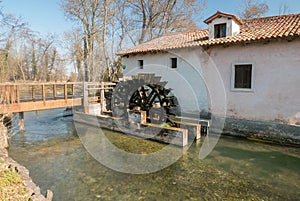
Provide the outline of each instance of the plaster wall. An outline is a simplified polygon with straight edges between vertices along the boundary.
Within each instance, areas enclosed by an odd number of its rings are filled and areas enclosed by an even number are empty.
[[[300,40],[294,40],[290,42],[283,40],[282,41],[272,42],[266,44],[258,43],[240,46],[242,45],[226,47],[215,47],[207,51],[214,62],[222,77],[226,92],[227,98],[227,115],[231,117],[254,120],[263,120],[290,123],[293,118],[298,118],[300,111],[300,90],[299,85],[300,81],[300,54],[299,50],[300,44]],[[248,63],[253,65],[253,91],[233,91],[231,86],[232,72],[232,66],[239,63]]]
[[[195,50],[189,49],[183,49],[171,52],[165,53],[150,54],[130,56],[128,58],[124,57],[122,62],[125,64],[126,68],[123,73],[125,77],[126,76],[135,75],[141,73],[153,73],[157,76],[161,76],[163,81],[168,81],[166,88],[171,88],[173,94],[177,97],[183,113],[194,113],[199,114],[199,112],[207,113],[208,109],[208,104],[206,88],[202,75],[201,68],[201,63],[197,55]],[[177,68],[171,68],[171,58],[177,58]],[[143,70],[138,67],[138,60],[143,60],[144,64]]]
[[[223,88],[219,87],[215,90],[224,90],[226,97],[225,101],[227,114],[228,117],[242,119],[262,121],[281,122],[293,124],[293,121],[300,121],[300,91],[299,87],[300,73],[300,40],[294,40],[290,42],[284,40],[280,41],[267,43],[253,43],[246,45],[239,45],[226,47],[220,46],[212,47],[205,51],[200,48],[189,48],[177,50],[173,52],[130,56],[123,59],[125,66],[124,75],[131,75],[141,73],[153,73],[162,76],[162,80],[168,81],[167,87],[173,88],[175,93],[180,99],[185,111],[200,111],[209,109],[211,100],[208,98],[211,94],[207,93],[207,82],[212,86],[216,79],[220,79],[223,84]],[[249,91],[240,91],[232,90],[232,65],[241,63],[253,64],[253,90]],[[170,68],[172,57],[178,57],[178,68],[174,69]],[[207,76],[207,70],[215,67],[217,70],[216,77],[211,76]],[[137,60],[144,59],[144,69],[137,68]],[[221,77],[217,77],[218,72]]]

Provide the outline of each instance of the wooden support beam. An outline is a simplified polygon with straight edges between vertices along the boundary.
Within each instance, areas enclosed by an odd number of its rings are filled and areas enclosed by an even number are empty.
[[[145,111],[140,111],[141,117],[141,122],[139,123],[143,124],[147,124],[147,112]]]

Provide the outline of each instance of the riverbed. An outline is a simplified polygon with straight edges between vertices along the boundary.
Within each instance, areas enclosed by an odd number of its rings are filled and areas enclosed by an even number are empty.
[[[49,188],[54,194],[54,200],[60,201],[79,200],[243,200],[299,200],[300,194],[300,149],[256,142],[230,137],[222,137],[210,155],[202,160],[198,158],[203,139],[197,143],[193,143],[178,161],[170,166],[153,173],[136,175],[121,173],[104,166],[92,157],[86,150],[76,132],[72,117],[63,117],[63,109],[25,113],[25,132],[18,132],[16,127],[11,130],[13,135],[10,141],[9,155],[15,160],[29,169],[33,181],[40,186],[44,193]],[[161,149],[167,145],[157,142],[140,139],[105,130],[104,133],[111,142],[120,148],[129,152],[146,153]]]

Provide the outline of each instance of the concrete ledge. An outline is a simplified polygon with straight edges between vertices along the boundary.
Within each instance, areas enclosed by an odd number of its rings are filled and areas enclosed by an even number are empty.
[[[252,138],[272,142],[285,145],[293,145],[300,146],[300,127],[291,125],[273,122],[254,121],[250,120],[239,119],[231,118],[226,118],[224,128],[222,133],[225,135],[240,136],[238,137]]]
[[[74,121],[76,122],[85,124],[118,132],[127,134],[133,136],[139,137],[144,139],[148,139],[158,141],[175,145],[180,146],[184,146],[188,145],[188,130],[183,128],[165,127],[159,125],[153,124],[138,124],[130,123],[119,118],[115,118],[110,116],[104,115],[100,115],[98,116],[76,112],[74,114]]]

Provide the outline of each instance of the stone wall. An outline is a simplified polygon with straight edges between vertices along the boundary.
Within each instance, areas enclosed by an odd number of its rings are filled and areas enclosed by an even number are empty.
[[[8,132],[6,127],[0,122],[0,149],[4,149],[8,148]]]
[[[6,127],[0,121],[0,160],[3,161],[0,165],[0,171],[4,170],[5,169],[10,169],[17,172],[22,180],[24,185],[27,190],[27,194],[22,196],[26,197],[30,197],[30,201],[51,201],[53,196],[53,193],[49,190],[47,190],[47,192],[46,196],[42,196],[40,189],[32,180],[29,175],[29,171],[23,166],[22,166],[15,161],[11,158],[8,155],[7,149],[9,144],[8,143],[8,132]]]

